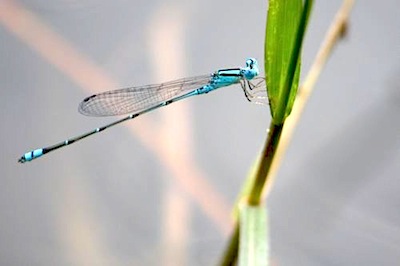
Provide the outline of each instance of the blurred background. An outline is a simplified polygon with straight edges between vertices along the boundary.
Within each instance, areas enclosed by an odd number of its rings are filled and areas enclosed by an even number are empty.
[[[0,0],[0,41],[1,120],[0,265],[213,265],[218,261],[227,242],[232,223],[231,210],[249,169],[263,145],[270,119],[269,108],[248,103],[239,86],[224,88],[204,96],[194,97],[148,114],[24,165],[17,164],[17,159],[25,152],[55,143],[113,121],[116,118],[91,118],[80,115],[76,110],[80,101],[91,94],[122,87],[154,83],[209,73],[218,69],[243,66],[247,56],[258,58],[262,67],[267,1],[186,1],[118,0],[114,1],[40,0],[18,1]],[[337,47],[323,72],[294,136],[268,201],[271,231],[271,254],[273,265],[396,265],[400,260],[400,77],[400,3],[395,0],[382,1],[357,1],[351,16],[348,35]],[[302,74],[304,78],[341,1],[316,1],[304,45]]]

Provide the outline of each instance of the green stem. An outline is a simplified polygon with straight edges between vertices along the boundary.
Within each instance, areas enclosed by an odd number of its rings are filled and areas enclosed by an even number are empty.
[[[265,185],[268,180],[268,173],[270,169],[279,141],[282,131],[283,125],[276,125],[271,122],[269,130],[267,139],[264,146],[258,166],[257,173],[248,199],[248,203],[252,205],[258,205],[261,200],[262,191]],[[219,265],[234,265],[237,259],[239,246],[239,224],[236,220],[234,232],[231,237],[227,248],[225,252],[222,260]]]
[[[233,233],[229,241],[229,244],[219,265],[224,266],[226,266],[235,265],[237,261],[239,248],[239,225],[238,221],[236,221],[235,228]]]
[[[280,99],[277,111],[271,122],[266,142],[259,160],[256,173],[255,178],[248,196],[248,204],[253,205],[259,205],[261,200],[263,190],[267,182],[270,180],[269,175],[272,163],[276,153],[286,116],[286,111],[290,92],[292,89],[293,81],[297,65],[300,57],[300,53],[308,19],[313,2],[313,0],[305,0],[296,35],[294,45],[289,63],[287,77],[284,84],[283,90],[279,96]],[[239,249],[239,241],[240,227],[238,221],[236,221],[234,232],[230,239],[228,247],[224,254],[223,259],[220,265],[233,265],[236,263]]]
[[[282,132],[283,124],[279,125],[275,125],[272,121],[269,130],[267,139],[264,146],[259,163],[258,162],[258,167],[253,185],[249,194],[248,203],[251,205],[256,205],[260,204],[262,192],[266,182],[268,181],[269,171],[271,167],[272,161],[275,155],[280,138]]]

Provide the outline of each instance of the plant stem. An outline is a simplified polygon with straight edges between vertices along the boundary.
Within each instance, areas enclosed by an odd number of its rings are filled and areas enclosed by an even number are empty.
[[[268,134],[258,166],[256,177],[251,190],[250,195],[248,199],[248,203],[252,205],[258,205],[260,201],[263,188],[265,184],[270,179],[267,179],[270,168],[274,154],[278,144],[282,130],[283,125],[276,125],[271,122],[270,128]],[[237,259],[239,246],[239,224],[236,220],[234,231],[229,240],[229,244],[219,265],[223,265],[226,266],[230,265],[234,265]]]
[[[225,251],[221,262],[217,265],[226,266],[235,265],[236,262],[238,257],[239,245],[239,223],[237,222],[236,221],[234,231],[229,240],[229,245]]]
[[[295,126],[298,122],[303,109],[327,60],[331,54],[334,47],[343,36],[345,31],[349,15],[355,0],[344,0],[342,5],[333,21],[329,30],[309,72],[299,92],[298,98],[294,104],[291,116],[289,116],[285,124],[284,131],[282,125],[278,126],[271,123],[267,138],[258,167],[256,177],[252,187],[250,195],[248,199],[248,204],[259,204],[263,190],[264,189],[266,195],[269,191],[284,152],[286,149]],[[236,220],[234,231],[229,241],[228,248],[224,254],[223,259],[220,265],[234,265],[237,259],[239,242],[239,224]],[[278,150],[277,148],[282,134],[282,140]],[[272,160],[274,156],[276,160]]]
[[[258,165],[254,182],[250,191],[248,202],[251,205],[258,205],[260,202],[263,189],[269,180],[269,173],[276,149],[277,149],[280,138],[282,131],[283,125],[276,125],[272,122],[271,122],[267,138]]]

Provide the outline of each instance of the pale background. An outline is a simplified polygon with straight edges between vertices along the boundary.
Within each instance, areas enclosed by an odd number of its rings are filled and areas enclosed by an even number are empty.
[[[224,248],[231,229],[231,207],[249,168],[262,146],[270,119],[268,107],[249,104],[238,86],[181,102],[136,119],[25,165],[18,164],[17,160],[24,152],[58,142],[109,122],[115,118],[88,118],[77,113],[77,106],[83,98],[94,93],[126,86],[147,84],[208,73],[220,68],[243,66],[247,56],[257,57],[263,66],[263,48],[267,1],[148,1],[42,0],[20,1],[0,0],[0,13],[1,151],[0,220],[0,265],[214,265]],[[274,265],[396,265],[400,260],[400,77],[400,4],[397,0],[385,1],[358,1],[351,16],[348,36],[336,49],[320,79],[295,134],[268,202],[271,228],[271,254]],[[303,78],[341,1],[316,1],[306,37],[303,56]]]

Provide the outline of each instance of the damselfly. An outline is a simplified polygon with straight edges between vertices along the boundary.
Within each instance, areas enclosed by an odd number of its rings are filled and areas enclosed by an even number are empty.
[[[242,68],[231,68],[218,70],[212,74],[176,80],[164,83],[120,89],[93,95],[84,99],[79,106],[79,112],[85,115],[92,116],[110,116],[126,114],[131,114],[126,117],[78,136],[71,138],[59,143],[43,148],[33,150],[24,154],[17,162],[23,163],[35,159],[45,154],[71,144],[123,122],[134,118],[148,112],[186,98],[191,96],[204,94],[217,89],[235,84],[240,83],[246,97],[250,101],[257,101],[259,89],[265,88],[264,78],[257,78],[259,71],[257,60],[253,58],[246,59],[246,66]]]

